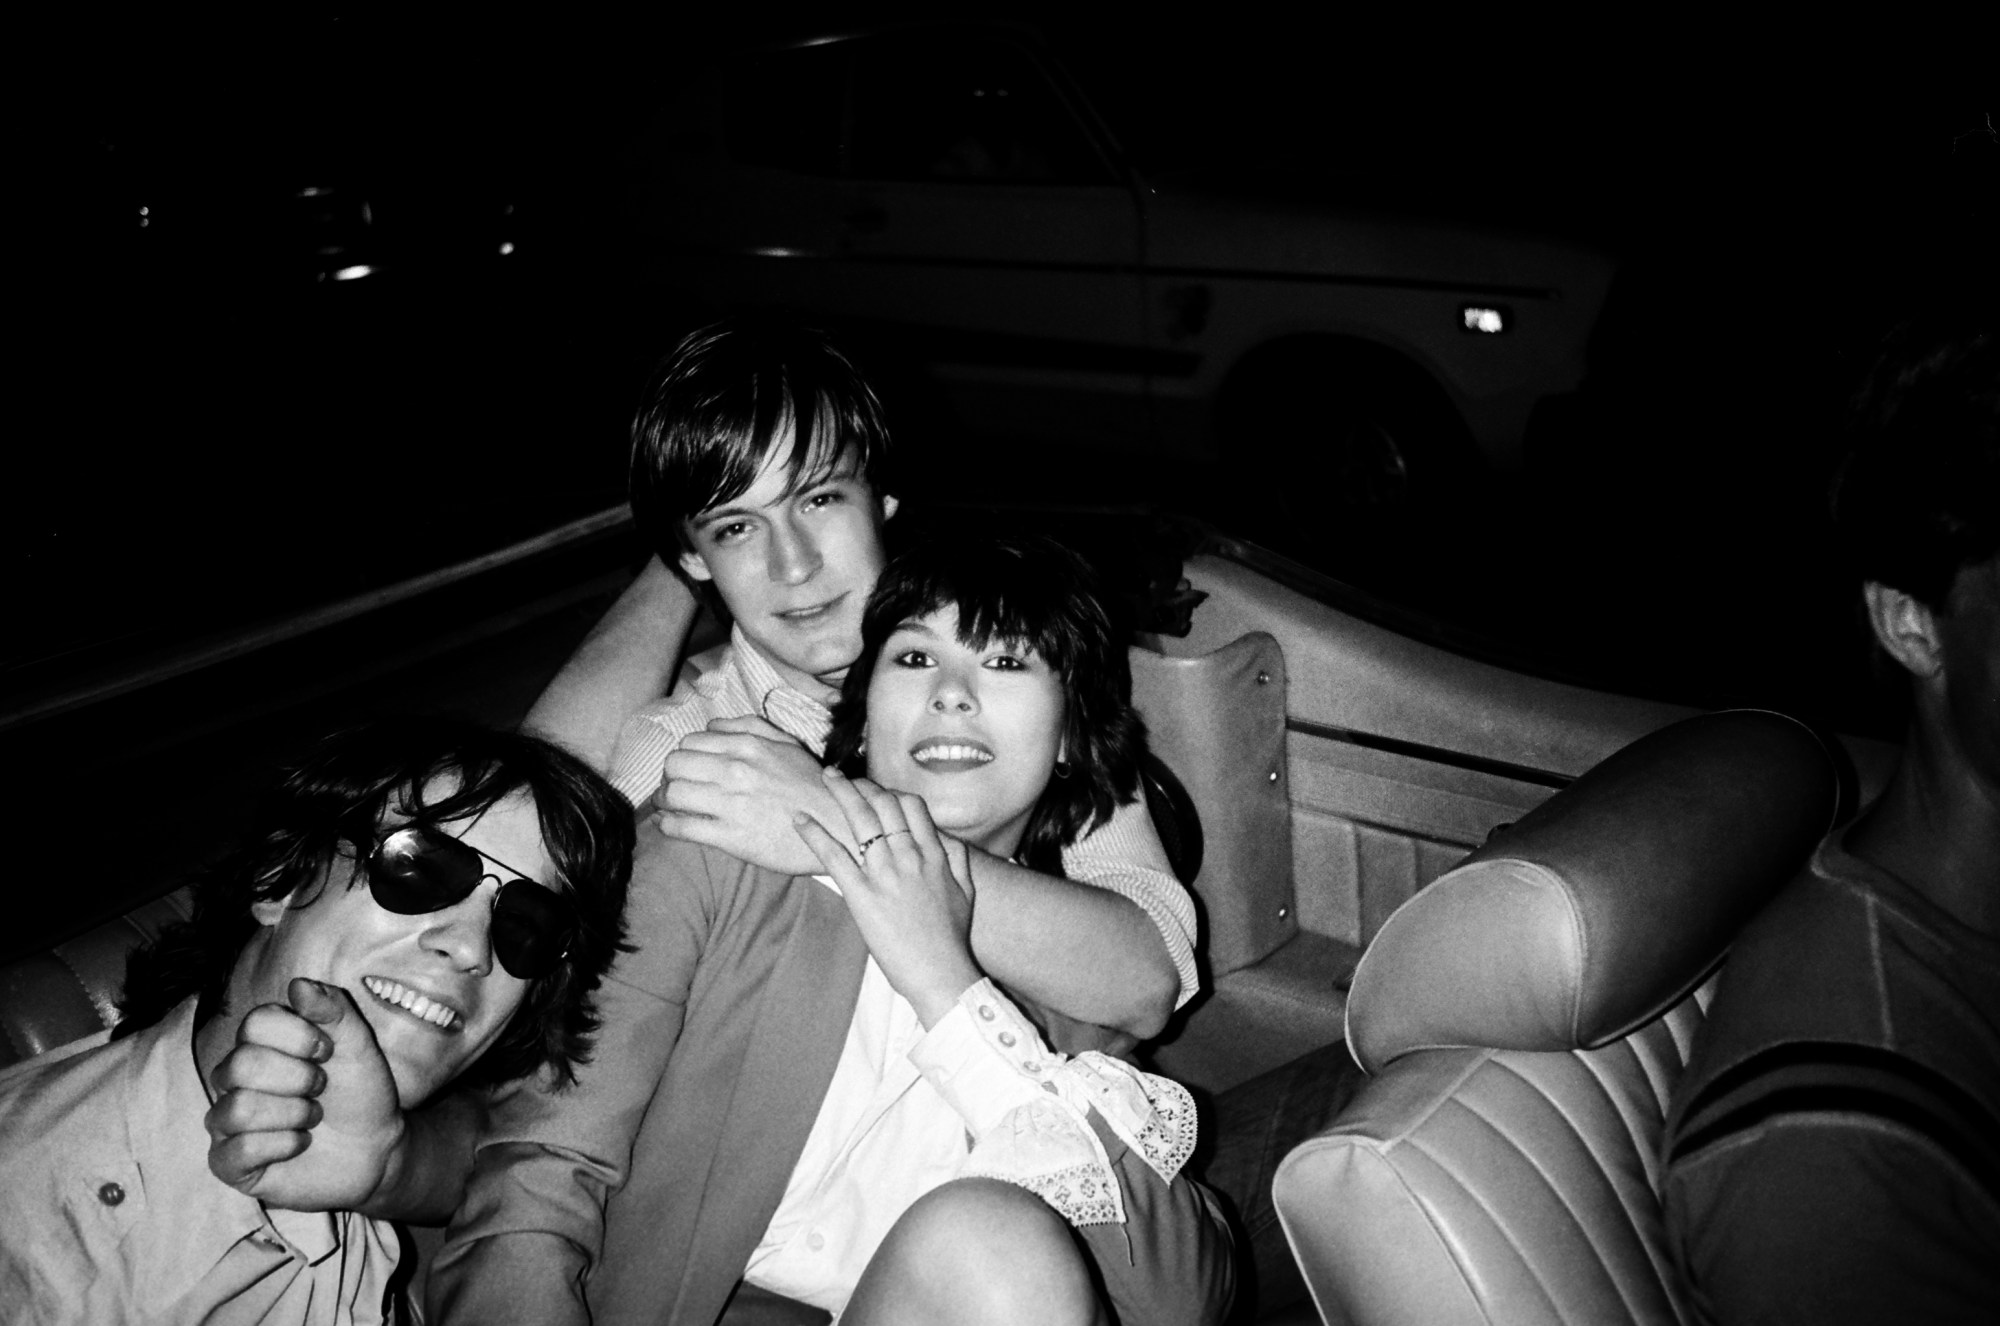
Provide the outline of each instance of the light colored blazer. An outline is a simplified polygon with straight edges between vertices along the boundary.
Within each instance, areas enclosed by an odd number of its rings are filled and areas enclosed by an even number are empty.
[[[864,970],[867,949],[838,895],[810,880],[773,875],[706,848],[663,837],[650,823],[642,825],[626,922],[637,951],[621,957],[598,995],[602,1024],[592,1062],[567,1093],[522,1086],[499,1100],[466,1195],[426,1282],[431,1322],[670,1323],[707,1326],[716,1320],[775,1211],[838,1063]]]

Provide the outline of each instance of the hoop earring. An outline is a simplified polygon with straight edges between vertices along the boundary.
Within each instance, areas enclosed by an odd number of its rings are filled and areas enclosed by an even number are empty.
[[[1071,764],[1067,760],[1059,759],[1054,762],[1053,771],[1054,777],[1058,779],[1067,779],[1071,773]]]

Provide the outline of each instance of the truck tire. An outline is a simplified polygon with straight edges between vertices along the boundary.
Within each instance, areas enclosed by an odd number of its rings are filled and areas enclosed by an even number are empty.
[[[1218,407],[1218,453],[1250,523],[1243,531],[1258,538],[1257,526],[1281,545],[1308,546],[1321,542],[1332,524],[1373,528],[1400,523],[1461,496],[1479,468],[1461,421],[1437,387],[1408,361],[1370,346],[1358,352],[1305,345],[1272,352],[1244,366],[1226,386]]]

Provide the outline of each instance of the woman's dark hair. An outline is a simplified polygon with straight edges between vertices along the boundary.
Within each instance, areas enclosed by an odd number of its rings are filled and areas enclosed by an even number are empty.
[[[998,640],[1031,648],[1058,676],[1065,696],[1063,743],[1071,767],[1067,777],[1053,777],[1032,812],[1016,857],[1034,870],[1061,876],[1061,850],[1111,818],[1117,806],[1135,799],[1145,745],[1143,723],[1131,705],[1129,658],[1106,610],[1094,575],[1082,558],[1055,541],[1033,534],[1009,533],[996,536],[928,535],[890,562],[878,580],[862,619],[862,651],[846,676],[827,745],[827,762],[853,775],[863,772],[862,748],[867,692],[885,642],[903,623],[949,606],[957,610],[959,639],[974,649]]]
[[[598,1023],[591,996],[622,943],[624,908],[634,842],[632,809],[606,781],[573,756],[538,738],[441,720],[380,721],[335,734],[315,746],[268,794],[249,839],[195,881],[193,920],[169,929],[129,960],[117,1036],[151,1025],[191,995],[219,1014],[237,957],[257,929],[252,903],[286,898],[343,877],[347,889],[364,884],[360,863],[372,851],[385,816],[437,825],[475,817],[520,792],[532,796],[557,886],[577,908],[580,931],[567,958],[550,974],[530,982],[524,1000],[497,1040],[457,1081],[471,1085],[497,1085],[549,1068],[558,1083],[574,1081],[573,1065],[586,1061]],[[293,906],[311,906],[319,894],[313,893]]]
[[[878,494],[884,491],[891,445],[878,400],[852,364],[819,332],[774,316],[745,316],[721,321],[687,335],[665,358],[648,383],[633,422],[629,496],[638,530],[667,564],[678,571],[680,554],[688,549],[686,522],[702,512],[740,497],[752,485],[785,428],[793,430],[787,468],[793,490],[811,485],[847,462]]]

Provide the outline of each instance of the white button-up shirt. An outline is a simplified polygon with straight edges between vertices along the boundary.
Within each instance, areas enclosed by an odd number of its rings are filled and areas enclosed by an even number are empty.
[[[1033,1190],[1073,1224],[1123,1222],[1124,1208],[1116,1177],[1087,1119],[1092,1109],[1167,1182],[1193,1150],[1197,1130],[1193,1102],[1180,1086],[1092,1052],[1072,1059],[1047,1047],[1034,1027],[990,980],[976,981],[930,1031],[870,957],[840,1059],[777,1210],[745,1270],[745,1278],[762,1288],[839,1313],[889,1230],[920,1197],[956,1177],[999,1178]]]

